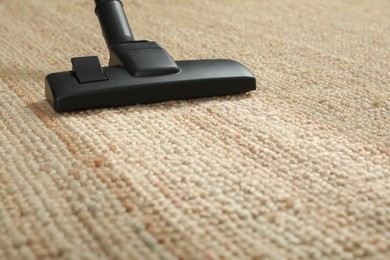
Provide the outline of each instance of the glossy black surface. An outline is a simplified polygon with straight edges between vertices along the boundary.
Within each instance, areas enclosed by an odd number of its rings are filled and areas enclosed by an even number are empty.
[[[46,83],[45,87],[46,97],[55,110],[60,112],[85,109],[149,103],[173,100],[228,95],[243,93],[255,89],[256,85],[255,79],[251,73],[241,64],[235,61],[229,60],[199,60],[195,61],[176,61],[181,70],[179,73],[152,77],[134,77],[122,67],[116,66],[104,67],[103,69],[109,80],[89,83],[80,84],[74,76],[72,72],[63,72],[51,74],[46,77]]]
[[[180,99],[186,99],[237,94],[256,89],[256,81],[252,74],[240,63],[230,60],[214,60],[174,61],[167,51],[155,42],[145,41],[135,41],[124,11],[122,2],[118,0],[95,0],[96,6],[95,11],[99,19],[102,30],[110,55],[109,67],[101,67],[97,57],[72,58],[73,71],[49,74],[45,80],[45,94],[48,101],[56,111],[62,112],[76,110],[158,102]]]
[[[180,69],[168,53],[155,42],[143,41],[133,41],[115,45],[111,50],[110,61],[110,66],[114,66],[119,65],[123,67],[131,74],[137,77],[146,77],[163,75],[176,73],[180,71]]]

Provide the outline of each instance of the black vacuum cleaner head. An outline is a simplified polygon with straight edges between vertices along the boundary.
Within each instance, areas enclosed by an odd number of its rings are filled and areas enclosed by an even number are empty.
[[[121,0],[95,0],[96,6],[95,11],[99,19],[106,42],[110,52],[109,66],[102,68],[97,56],[73,58],[72,63],[73,67],[72,71],[55,73],[46,76],[45,85],[46,98],[56,111],[61,112],[77,110],[158,102],[173,100],[229,95],[244,93],[256,89],[256,82],[254,76],[241,64],[232,60],[206,60],[174,61],[168,53],[155,42],[145,41],[135,41],[122,6]]]

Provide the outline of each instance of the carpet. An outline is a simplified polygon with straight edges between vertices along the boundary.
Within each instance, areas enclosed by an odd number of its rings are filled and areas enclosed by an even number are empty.
[[[257,78],[257,90],[243,95],[85,111],[59,114],[53,111],[44,96],[44,78],[48,73],[71,70],[70,57],[98,55],[103,65],[109,58],[91,0],[1,0],[0,8],[0,259],[326,259],[389,259],[390,252],[390,2],[386,0],[305,0],[289,1],[285,0],[157,1],[123,0],[136,39],[156,40],[176,59],[228,58],[238,60],[247,66]]]

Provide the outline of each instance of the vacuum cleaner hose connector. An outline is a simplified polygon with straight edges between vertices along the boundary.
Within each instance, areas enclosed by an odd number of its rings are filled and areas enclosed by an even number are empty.
[[[121,2],[120,0],[95,0],[96,7],[95,12],[99,19],[99,20],[105,40],[109,49],[114,46],[120,43],[134,41],[134,38]]]

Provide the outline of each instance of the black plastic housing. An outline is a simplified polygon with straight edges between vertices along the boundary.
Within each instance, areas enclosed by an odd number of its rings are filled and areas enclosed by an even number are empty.
[[[117,44],[111,48],[109,65],[112,66],[118,65],[122,66],[131,74],[137,77],[146,77],[163,75],[177,73],[181,70],[165,49],[155,42],[143,41],[133,41],[131,42],[121,43]]]
[[[179,61],[175,62],[165,49],[155,42],[145,41],[135,41],[124,11],[122,2],[118,0],[95,0],[96,6],[95,11],[99,19],[105,40],[110,53],[109,67],[101,67],[97,56],[72,58],[73,71],[55,73],[47,75],[45,81],[45,90],[46,98],[56,111],[61,112],[85,109],[99,108],[148,103],[174,100],[239,94],[256,89],[256,81],[253,75],[240,63],[230,60],[207,60]]]
[[[76,110],[149,103],[181,99],[186,99],[237,94],[247,92],[256,88],[255,80],[252,74],[241,64],[235,61],[229,60],[198,60],[196,61],[178,61],[177,63],[181,70],[179,73],[153,77],[135,77],[128,73],[123,67],[117,66],[104,67],[103,70],[108,77],[108,81],[102,81],[80,84],[74,76],[72,72],[64,72],[51,74],[46,77],[46,98],[56,111],[61,112]]]

